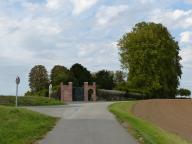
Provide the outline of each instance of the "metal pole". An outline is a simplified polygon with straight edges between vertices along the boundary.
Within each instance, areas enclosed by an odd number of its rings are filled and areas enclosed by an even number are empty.
[[[18,84],[16,84],[16,107],[18,107]]]

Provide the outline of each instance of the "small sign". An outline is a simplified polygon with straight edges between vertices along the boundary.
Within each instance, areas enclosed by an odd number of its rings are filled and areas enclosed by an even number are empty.
[[[20,79],[18,75],[16,79],[16,84],[19,85],[20,81]]]

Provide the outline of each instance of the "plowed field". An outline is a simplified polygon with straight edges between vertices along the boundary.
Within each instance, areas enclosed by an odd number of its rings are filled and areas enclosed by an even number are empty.
[[[136,104],[133,109],[133,113],[137,116],[149,121],[170,132],[172,132],[181,136],[182,137],[191,141],[192,139],[192,100],[148,100],[144,101],[141,101]]]

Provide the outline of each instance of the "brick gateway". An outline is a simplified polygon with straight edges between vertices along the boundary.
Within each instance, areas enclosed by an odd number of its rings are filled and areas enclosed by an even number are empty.
[[[68,85],[64,85],[62,82],[60,86],[61,90],[61,101],[70,102],[74,101],[74,96],[75,95],[73,86],[72,82],[69,82]],[[94,81],[92,85],[89,85],[88,82],[84,82],[83,91],[84,92],[80,94],[83,94],[83,98],[79,100],[81,101],[82,101],[82,100],[87,102],[88,101],[91,99],[93,100],[91,101],[96,101],[96,84]],[[94,92],[91,94],[91,98],[89,98],[89,90],[91,90]],[[79,99],[75,99],[77,102],[78,100]]]

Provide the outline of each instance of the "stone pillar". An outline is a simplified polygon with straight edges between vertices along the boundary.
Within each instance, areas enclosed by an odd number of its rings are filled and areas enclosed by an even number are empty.
[[[92,95],[93,101],[96,101],[97,100],[96,93],[96,84],[97,83],[93,82],[93,94]]]
[[[68,85],[63,85],[63,83],[61,83],[61,101],[70,102],[72,102],[72,91],[73,87],[72,86],[72,82],[69,82]]]
[[[61,95],[61,96],[60,100],[63,101],[64,101],[64,86],[62,82],[60,85]]]
[[[73,100],[72,95],[73,87],[72,82],[69,82],[68,85],[68,101],[72,102]]]
[[[88,99],[88,89],[89,85],[88,87],[88,82],[84,82],[84,101],[86,101],[87,103]]]
[[[68,102],[72,102],[72,82],[69,82],[67,86],[66,84],[64,87],[64,101]]]

